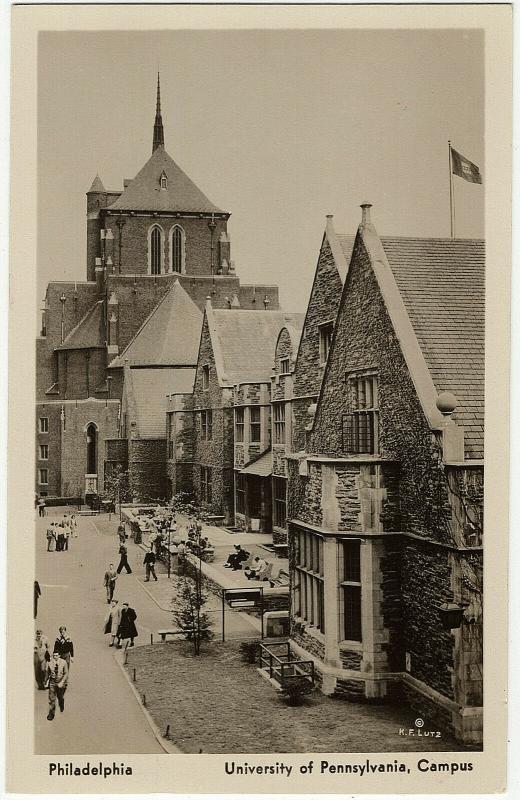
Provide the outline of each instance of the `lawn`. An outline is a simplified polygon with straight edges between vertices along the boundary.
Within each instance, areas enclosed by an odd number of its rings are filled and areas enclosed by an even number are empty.
[[[269,682],[258,674],[256,667],[242,662],[237,642],[206,644],[200,657],[193,656],[188,642],[167,642],[159,645],[139,647],[128,653],[127,668],[131,676],[136,669],[136,685],[142,695],[146,694],[146,705],[162,733],[170,726],[169,738],[185,753],[337,752],[392,752],[461,750],[465,748],[446,735],[438,739],[399,736],[399,729],[413,727],[414,714],[406,707],[352,703],[326,697],[317,692],[303,706],[289,707],[282,702]],[[426,724],[425,730],[436,727]]]

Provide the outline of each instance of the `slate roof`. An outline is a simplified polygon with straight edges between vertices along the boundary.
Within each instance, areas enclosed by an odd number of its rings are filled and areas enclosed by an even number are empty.
[[[122,367],[127,358],[130,366],[147,366],[158,365],[167,366],[196,365],[203,317],[202,313],[177,279],[167,293],[154,309],[122,353],[110,363],[110,367]]]
[[[97,173],[90,188],[88,193],[100,192],[104,192],[106,191],[104,186],[98,174]]]
[[[222,213],[200,190],[173,160],[166,151],[163,146],[159,146],[134,179],[111,206],[110,210],[160,211],[165,212],[210,212]],[[163,171],[167,177],[167,189],[160,189],[160,178]]]
[[[212,313],[215,326],[212,336],[217,334],[223,361],[223,374],[219,376],[224,385],[232,385],[251,380],[269,382],[273,368],[276,342],[281,329],[289,324],[299,328],[303,323],[304,314],[288,314],[282,311],[265,311],[234,309],[219,310],[213,308]]]
[[[262,477],[267,477],[271,475],[273,471],[273,454],[271,449],[261,454],[255,459],[251,461],[240,470],[241,474],[249,474]]]
[[[466,458],[482,459],[484,450],[484,344],[485,322],[485,249],[483,240],[441,239],[427,239],[396,237],[381,237],[382,244],[437,391],[451,391],[460,402],[452,418],[465,427],[465,444]]]
[[[167,394],[183,393],[190,394],[193,390],[195,375],[195,368],[135,368],[130,370],[132,389],[137,416],[137,426],[140,438],[166,438],[166,398]]]
[[[343,253],[345,257],[347,268],[350,263],[356,237],[351,235],[337,234],[337,238],[340,244]],[[341,277],[343,282],[344,282],[346,275],[340,274]]]
[[[57,349],[61,350],[76,349],[84,349],[105,347],[105,335],[103,305],[103,301],[97,301],[87,312],[75,328],[72,329],[63,342]]]

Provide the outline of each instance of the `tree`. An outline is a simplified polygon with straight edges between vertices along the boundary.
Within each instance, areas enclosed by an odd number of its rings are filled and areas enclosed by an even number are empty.
[[[113,502],[114,506],[119,505],[119,512],[121,516],[121,503],[131,499],[129,473],[127,469],[124,469],[122,465],[117,463],[112,465],[109,471],[105,474],[104,485],[103,499],[109,500]]]
[[[184,578],[180,583],[179,593],[175,601],[173,615],[175,621],[188,640],[192,642],[194,655],[199,655],[202,642],[213,638],[213,633],[211,629],[212,623],[208,615],[203,610],[208,598],[202,587],[202,577],[200,571],[197,571],[194,579]]]

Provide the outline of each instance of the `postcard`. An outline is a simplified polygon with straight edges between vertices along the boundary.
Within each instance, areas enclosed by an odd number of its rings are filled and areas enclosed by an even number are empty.
[[[8,589],[8,791],[36,793],[392,794],[497,792],[506,790],[508,497],[511,221],[511,7],[507,5],[392,6],[88,5],[13,6]]]

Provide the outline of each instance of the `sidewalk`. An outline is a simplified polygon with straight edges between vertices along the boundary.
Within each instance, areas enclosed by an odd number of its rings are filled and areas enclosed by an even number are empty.
[[[288,587],[279,587],[271,588],[267,581],[248,580],[242,570],[235,571],[224,567],[228,555],[234,551],[235,545],[240,544],[247,551],[272,563],[274,571],[283,570],[288,573],[289,569],[288,559],[278,557],[276,553],[270,552],[265,545],[272,545],[271,535],[251,532],[231,533],[228,529],[202,523],[202,534],[207,537],[215,549],[215,557],[213,562],[201,562],[202,572],[209,580],[217,584],[222,588],[263,588],[266,595],[273,594],[288,594]],[[178,529],[177,535],[187,540],[187,518],[177,515]],[[145,550],[149,549],[153,535],[144,536],[140,546]],[[188,556],[190,562],[198,564],[198,559],[193,556]]]

